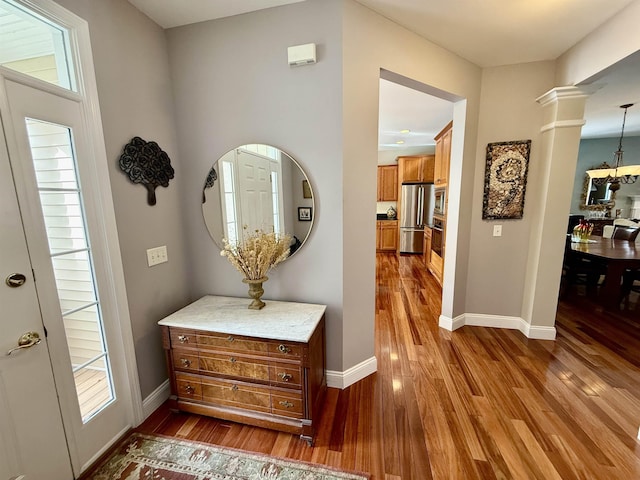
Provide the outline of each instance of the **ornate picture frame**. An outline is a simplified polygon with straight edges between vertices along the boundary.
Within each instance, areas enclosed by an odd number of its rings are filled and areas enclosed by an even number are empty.
[[[512,141],[489,143],[487,146],[482,218],[486,220],[499,219],[522,219],[523,213],[529,160],[531,145],[531,140]]]

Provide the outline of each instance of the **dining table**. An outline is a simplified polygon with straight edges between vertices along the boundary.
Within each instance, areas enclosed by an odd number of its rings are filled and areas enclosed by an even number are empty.
[[[599,294],[599,300],[605,309],[612,310],[619,308],[622,297],[622,279],[626,269],[640,269],[640,245],[626,240],[609,238],[598,236],[591,236],[590,238],[578,240],[572,238],[571,245],[572,254],[589,259],[595,259],[606,265],[606,277]]]

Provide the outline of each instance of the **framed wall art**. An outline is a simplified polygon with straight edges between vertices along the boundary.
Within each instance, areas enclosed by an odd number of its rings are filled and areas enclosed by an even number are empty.
[[[298,220],[301,221],[311,221],[312,219],[312,208],[310,207],[298,207]]]
[[[304,179],[306,180],[302,180],[302,185],[303,197],[304,199],[308,199],[312,198],[312,195],[310,186],[308,180]]]
[[[527,175],[531,144],[531,140],[514,141],[490,143],[487,146],[482,218],[487,220],[496,219],[522,219],[523,213]]]

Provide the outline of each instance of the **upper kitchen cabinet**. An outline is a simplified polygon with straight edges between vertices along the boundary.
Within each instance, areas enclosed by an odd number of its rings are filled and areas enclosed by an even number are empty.
[[[436,143],[435,165],[434,172],[434,182],[435,186],[446,186],[448,182],[451,148],[452,122],[448,123],[442,131],[436,135],[435,139]]]
[[[435,155],[416,155],[414,156],[398,156],[399,178],[399,183],[434,183],[434,171]]]
[[[398,165],[384,165],[382,166],[378,166],[377,183],[377,201],[397,201],[398,193]]]

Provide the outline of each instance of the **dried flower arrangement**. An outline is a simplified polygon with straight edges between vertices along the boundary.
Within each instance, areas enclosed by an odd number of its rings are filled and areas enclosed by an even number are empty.
[[[247,280],[266,280],[266,275],[268,271],[276,266],[289,256],[291,239],[292,237],[288,234],[265,233],[261,230],[256,230],[248,235],[244,235],[242,241],[232,244],[223,238],[223,248],[221,251],[221,255],[226,257],[233,266],[244,275]]]

